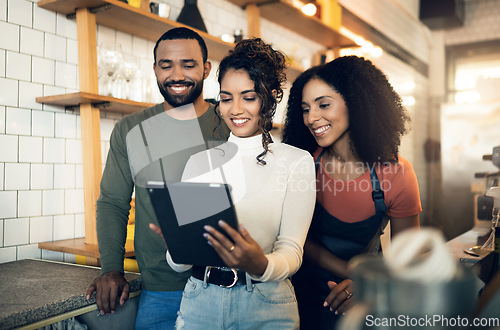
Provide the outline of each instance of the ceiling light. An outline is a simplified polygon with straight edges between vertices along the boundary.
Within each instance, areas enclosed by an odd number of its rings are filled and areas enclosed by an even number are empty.
[[[313,16],[315,15],[317,10],[316,6],[312,3],[307,3],[309,4],[305,4],[301,9],[301,10],[305,15],[309,16]]]

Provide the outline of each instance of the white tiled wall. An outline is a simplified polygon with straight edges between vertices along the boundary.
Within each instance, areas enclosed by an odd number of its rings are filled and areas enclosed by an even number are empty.
[[[43,140],[41,137],[21,136],[19,138],[19,161],[23,163],[42,163],[42,149],[43,151],[42,144]]]
[[[0,0],[0,20],[6,21],[7,5],[7,0]]]
[[[38,8],[35,0],[0,0],[0,87],[0,217],[0,262],[32,257],[73,262],[75,256],[49,251],[41,251],[36,246],[40,242],[85,236],[83,207],[82,153],[80,135],[81,126],[78,111],[70,111],[58,106],[41,105],[35,102],[36,97],[79,91],[76,22],[64,15]],[[216,36],[242,29],[246,35],[246,14],[242,9],[223,0],[209,0],[197,2],[209,33]],[[309,58],[323,47],[282,28],[269,20],[262,20],[262,38],[300,61],[304,58]],[[139,67],[145,74],[152,75],[152,58],[153,42],[98,25],[97,32],[97,44],[106,41],[116,41],[121,44],[123,52],[139,57]],[[104,162],[109,146],[109,136],[115,124],[123,115],[102,112],[101,124],[102,156]],[[183,5],[183,0],[168,0],[172,7],[170,18],[176,19]],[[390,60],[380,63],[397,69],[395,75],[409,71],[402,65],[393,66]],[[207,83],[209,94],[205,97],[213,97],[217,92],[217,83]],[[283,105],[277,115],[279,121],[282,115]],[[216,64],[210,78],[215,79]]]
[[[0,161],[7,162],[17,162],[18,158],[18,137],[13,135],[0,135],[0,144],[2,147],[2,152],[0,152]]]
[[[54,189],[54,164],[31,164],[31,189]]]
[[[79,114],[54,106],[44,106],[34,101],[37,96],[60,94],[78,90],[76,20],[69,20],[63,15],[38,8],[36,2],[24,0],[0,0],[0,29],[2,33],[0,40],[0,168],[0,262],[26,258],[42,258],[74,261],[74,257],[55,252],[42,253],[37,244],[46,241],[84,236],[82,164]],[[110,132],[116,120],[104,118],[106,130],[101,135],[104,141],[108,140]]]
[[[5,163],[5,180],[4,184],[5,186],[5,190],[29,190],[29,173],[30,167],[28,163]]]
[[[5,76],[5,55],[6,51],[4,50],[0,50],[0,63],[2,63],[2,65],[0,65],[0,76]]]
[[[13,246],[9,247],[5,247],[0,249],[0,262],[5,262],[12,261],[17,259],[17,247]]]
[[[4,237],[4,246],[11,246],[27,244],[29,241],[29,218],[16,218],[14,219],[6,219],[4,222],[4,230],[6,234]]]
[[[0,220],[0,248],[4,246],[3,243],[3,236],[4,238],[3,232],[4,224],[4,220]],[[1,251],[0,254],[1,256]],[[0,261],[1,263],[1,259]]]
[[[54,236],[54,240],[59,240],[68,239],[74,237],[74,214],[68,215],[58,215],[54,216],[53,229]]]
[[[64,190],[60,189],[56,189],[52,190],[44,190],[42,196],[42,215],[51,215],[64,214]]]
[[[17,260],[31,258],[40,259],[41,257],[41,251],[38,247],[38,244],[29,244],[25,245],[21,245],[17,247]]]
[[[32,27],[32,2],[28,1],[16,0],[7,0],[8,8],[8,22],[19,25],[23,26]]]
[[[53,217],[49,216],[42,217],[34,217],[30,218],[30,241],[32,244],[41,242],[52,241],[53,239]]]
[[[0,133],[3,134],[5,133],[5,106],[0,106]]]
[[[21,81],[19,83],[19,94],[20,96],[18,101],[19,107],[24,108],[34,109],[41,110],[42,108],[42,104],[36,102],[35,98],[43,94],[43,85],[36,83]]]
[[[22,54],[12,51],[7,51],[6,62],[6,77],[12,79],[20,80],[25,81],[30,81],[31,73],[31,63],[29,55]]]
[[[0,29],[2,32],[2,37],[0,40],[0,46],[2,49],[14,51],[19,51],[19,31],[20,27],[17,25],[5,22],[6,21],[0,21]]]
[[[53,137],[54,135],[54,120],[55,114],[51,112],[37,111],[33,110],[32,113],[32,136]]]
[[[18,216],[22,217],[41,216],[42,210],[42,190],[25,190],[18,192]]]
[[[43,57],[44,53],[44,32],[31,29],[25,27],[21,27],[21,38],[20,51],[23,53]]]
[[[4,163],[0,163],[0,191],[3,191],[4,189],[4,168],[5,164]]]
[[[0,191],[0,218],[15,218],[17,215],[17,192],[15,191]]]
[[[0,95],[0,101],[3,106],[17,106],[18,104],[18,96],[17,98],[18,92],[18,81],[11,79],[0,78],[0,90],[2,90],[2,93]]]

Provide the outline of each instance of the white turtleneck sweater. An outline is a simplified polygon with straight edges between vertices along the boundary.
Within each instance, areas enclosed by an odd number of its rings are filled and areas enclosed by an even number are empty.
[[[251,276],[256,281],[281,281],[293,275],[301,265],[303,253],[303,247],[313,214],[316,188],[313,158],[308,152],[282,143],[273,143],[269,145],[270,151],[265,156],[266,165],[258,164],[256,157],[264,150],[262,146],[262,135],[246,138],[238,138],[231,133],[227,143],[191,156],[184,170],[182,181],[218,183],[226,183],[232,186],[232,196],[239,223],[244,224],[252,237],[262,248],[268,259],[268,265],[263,275],[259,277]],[[167,252],[167,261],[173,269],[180,272],[188,269],[192,266],[175,264]]]

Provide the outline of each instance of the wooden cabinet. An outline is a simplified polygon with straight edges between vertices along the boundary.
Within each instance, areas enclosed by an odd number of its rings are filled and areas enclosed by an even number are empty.
[[[247,14],[248,36],[260,37],[260,18],[263,17],[292,31],[306,38],[325,46],[325,48],[337,51],[342,47],[348,47],[352,46],[356,43],[338,32],[338,31],[327,25],[315,17],[311,17],[304,15],[301,11],[290,4],[290,1],[284,0],[276,0],[272,1],[266,0],[228,0],[228,1],[245,9]],[[304,68],[294,65],[288,67],[287,75],[288,81],[293,82],[302,72]]]
[[[88,9],[91,14],[95,15],[96,23],[111,28],[153,41],[156,41],[163,33],[172,28],[185,26],[185,25],[169,19],[161,17],[139,8],[133,7],[123,2],[116,0],[39,0],[38,5],[39,7],[64,14],[70,17],[76,14],[76,8],[83,8]],[[215,60],[220,60],[228,51],[234,47],[234,44],[225,42],[218,38],[207,33],[196,30],[206,42],[210,57]]]
[[[284,27],[304,37],[320,44],[330,49],[337,49],[341,47],[349,47],[355,45],[354,41],[344,36],[334,29],[315,17],[310,17],[305,15],[298,9],[291,5],[289,1],[283,0],[270,1],[268,0],[229,0],[231,3],[255,12],[257,7],[260,16]],[[256,28],[249,28],[250,31]]]

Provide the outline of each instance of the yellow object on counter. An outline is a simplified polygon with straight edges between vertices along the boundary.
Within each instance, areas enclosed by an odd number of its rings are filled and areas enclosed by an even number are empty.
[[[128,0],[128,4],[134,7],[139,8],[140,8],[141,0]]]
[[[124,261],[124,270],[130,272],[134,272],[139,273],[140,271],[138,267],[138,263],[137,263],[136,259],[129,258],[125,258]]]
[[[134,272],[140,272],[138,266],[136,259],[126,258],[124,260],[124,269],[125,271]],[[134,240],[135,232],[135,224],[136,223],[127,225],[127,243],[133,244]],[[134,211],[134,217],[135,215],[135,202],[133,207]]]
[[[133,7],[139,8],[144,10],[149,11],[149,0],[128,0],[128,4]]]
[[[140,272],[138,266],[137,262],[135,259],[129,258],[125,258],[124,261],[124,270],[130,272]],[[127,243],[133,245],[135,229],[135,224],[127,225]],[[86,256],[79,255],[75,255],[75,262],[76,264],[85,265],[87,264],[86,257]]]
[[[140,273],[136,259],[128,258],[124,258],[124,271]],[[81,265],[87,265],[86,258],[86,256],[76,255],[75,256],[75,263]]]
[[[135,198],[133,198],[130,203],[131,207],[129,212],[128,223],[130,225],[135,224]]]
[[[75,255],[75,263],[78,264],[82,265],[86,265],[86,257],[84,256],[79,255]]]
[[[134,240],[135,232],[135,224],[131,224],[127,225],[127,240]]]

